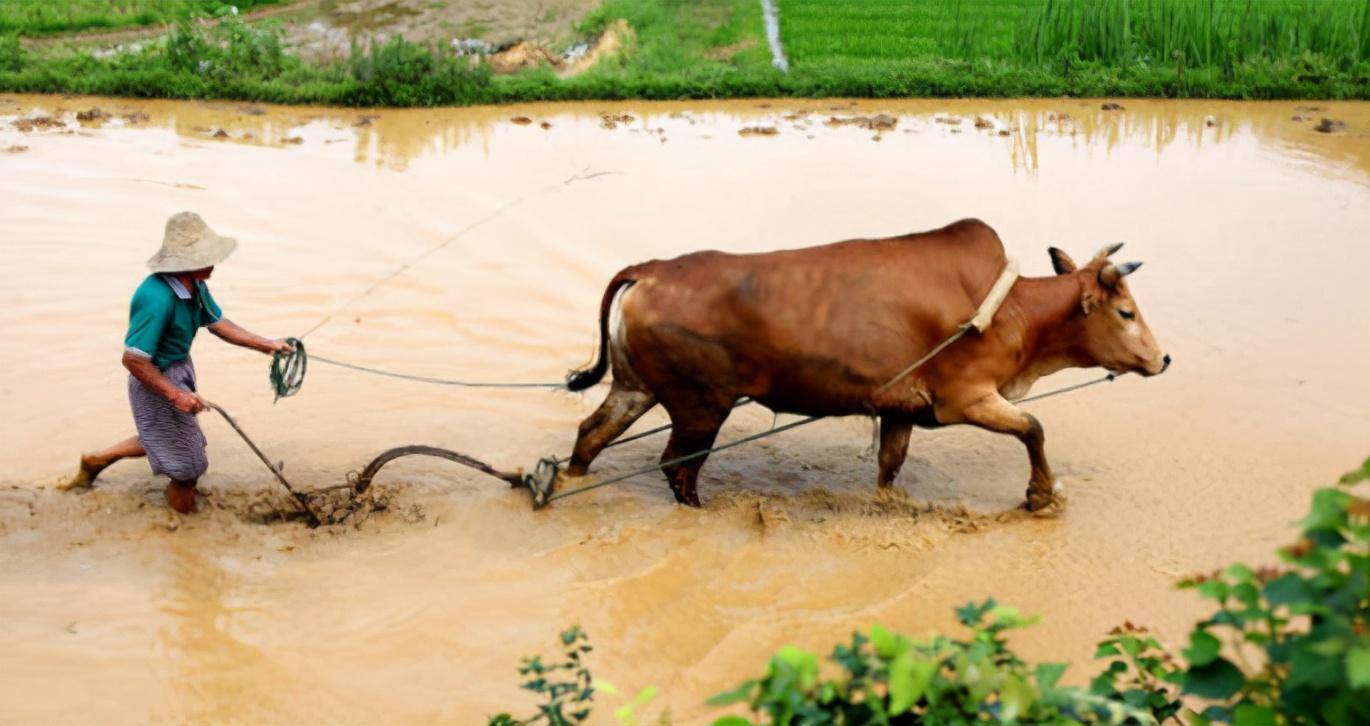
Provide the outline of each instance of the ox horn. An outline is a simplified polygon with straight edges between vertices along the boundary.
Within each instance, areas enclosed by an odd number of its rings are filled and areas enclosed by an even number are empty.
[[[1099,256],[1106,258],[1110,257],[1117,252],[1125,245],[1122,241],[1114,244],[1106,246],[1100,250]]]
[[[1101,269],[1098,277],[1100,284],[1108,288],[1115,288],[1122,278],[1136,271],[1143,264],[1140,262],[1128,262],[1117,265],[1109,264]]]

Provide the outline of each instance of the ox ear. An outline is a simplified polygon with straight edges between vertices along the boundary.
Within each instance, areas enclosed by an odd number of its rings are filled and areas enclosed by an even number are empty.
[[[1050,247],[1048,251],[1055,271],[1058,275],[1068,274],[1076,271],[1077,266],[1067,253],[1055,247]]]
[[[1117,265],[1109,264],[1104,266],[1099,272],[1098,277],[1100,284],[1104,287],[1110,289],[1115,289],[1122,278],[1134,272],[1141,266],[1142,262],[1128,262]]]

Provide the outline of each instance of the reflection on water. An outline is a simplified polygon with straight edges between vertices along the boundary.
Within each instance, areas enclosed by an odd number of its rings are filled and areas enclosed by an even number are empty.
[[[254,693],[256,683],[282,681],[282,676],[258,648],[242,641],[236,630],[244,608],[253,606],[241,599],[242,582],[223,567],[224,560],[200,551],[198,545],[173,540],[163,561],[166,580],[157,605],[167,618],[159,636],[161,654],[171,675],[170,687],[183,709],[176,720],[194,723],[246,722],[255,714],[281,713],[281,702],[272,691]],[[296,614],[282,613],[281,617],[292,617]]]
[[[555,126],[543,130],[539,122],[555,117],[557,124],[598,124],[605,113],[632,113],[634,120],[605,133],[707,136],[717,128],[774,125],[781,134],[756,142],[801,146],[827,118],[882,113],[898,116],[899,128],[878,138],[888,142],[902,134],[978,134],[1001,137],[1007,161],[1015,171],[1032,173],[1039,169],[1038,141],[1043,137],[1066,137],[1081,150],[1098,150],[1107,156],[1122,145],[1151,147],[1159,159],[1177,144],[1191,151],[1248,137],[1278,150],[1370,173],[1370,104],[1359,102],[1219,102],[1128,100],[1121,110],[1103,110],[1099,101],[1077,99],[994,101],[816,101],[789,99],[781,101],[535,104],[518,106],[432,109],[350,109],[282,107],[232,102],[138,102],[136,108],[150,116],[146,126],[168,129],[187,140],[275,147],[300,144],[351,149],[354,161],[402,171],[414,160],[440,157],[471,143],[484,148],[500,132],[557,133]],[[28,114],[62,114],[74,127],[76,111],[96,105],[114,114],[110,127],[136,125],[117,118],[134,105],[119,99],[60,99],[13,96],[9,109],[24,108]],[[1316,122],[1325,116],[1347,121],[1349,130],[1328,135],[1313,131]],[[521,116],[534,122],[523,127],[510,121]],[[0,120],[12,113],[0,102]]]

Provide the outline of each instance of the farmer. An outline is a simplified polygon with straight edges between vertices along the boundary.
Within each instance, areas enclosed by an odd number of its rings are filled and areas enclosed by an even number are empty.
[[[195,213],[181,212],[168,219],[162,247],[147,263],[152,272],[133,293],[121,364],[129,371],[128,392],[137,434],[100,451],[82,455],[77,474],[60,489],[90,487],[100,472],[119,459],[147,456],[154,474],[163,474],[171,478],[166,490],[168,506],[183,514],[194,510],[197,479],[207,470],[206,440],[194,416],[208,407],[196,391],[196,373],[188,352],[199,328],[207,326],[212,333],[230,343],[268,353],[294,351],[287,343],[258,336],[226,319],[205,285],[215,266],[225,260],[237,246],[237,240],[217,235]]]

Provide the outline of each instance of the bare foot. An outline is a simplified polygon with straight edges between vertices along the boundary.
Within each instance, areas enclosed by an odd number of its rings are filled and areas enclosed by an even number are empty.
[[[196,511],[196,490],[194,486],[180,484],[173,482],[166,487],[166,496],[168,504],[175,511],[182,514],[188,514]]]
[[[95,479],[109,464],[94,461],[88,456],[83,455],[80,459],[77,473],[69,480],[61,483],[57,486],[58,490],[63,491],[92,487]]]

